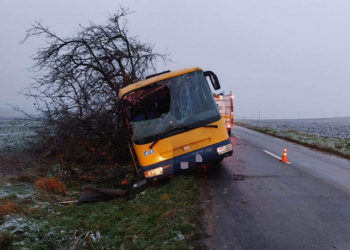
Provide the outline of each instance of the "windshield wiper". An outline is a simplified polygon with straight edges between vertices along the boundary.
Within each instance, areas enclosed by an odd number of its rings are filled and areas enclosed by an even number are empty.
[[[182,127],[174,128],[170,129],[170,130],[160,134],[150,146],[149,148],[152,149],[155,144],[160,140],[164,138],[168,133],[179,130],[188,130],[192,128],[188,126],[184,126],[186,127]]]
[[[151,144],[149,148],[152,149],[155,144],[160,140],[164,138],[164,135],[165,137],[168,133],[178,130],[190,130],[201,127],[215,128],[219,128],[218,127],[217,125],[204,125],[200,126],[188,126],[176,128],[174,128],[159,135],[152,144]]]

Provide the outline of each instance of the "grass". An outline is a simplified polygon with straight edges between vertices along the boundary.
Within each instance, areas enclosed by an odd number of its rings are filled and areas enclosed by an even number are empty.
[[[64,184],[64,183],[53,177],[42,177],[35,181],[35,187],[40,190],[44,192],[49,193],[62,194],[62,195],[66,194],[66,188]]]
[[[268,134],[274,136],[294,142],[300,144],[313,148],[326,152],[332,153],[350,159],[350,139],[344,139],[329,137],[318,136],[316,135],[304,133],[298,131],[292,130],[280,130],[269,128],[262,128],[244,123],[240,122],[236,122],[237,125]]]
[[[205,236],[200,225],[202,214],[199,197],[199,177],[191,173],[187,175],[178,175],[164,182],[152,185],[143,191],[126,198],[120,198],[105,202],[78,205],[74,204],[62,205],[56,200],[73,200],[77,199],[82,188],[89,186],[104,188],[116,188],[131,170],[129,166],[117,166],[119,175],[115,178],[108,178],[97,171],[92,175],[80,176],[78,180],[64,182],[66,191],[60,183],[44,177],[57,175],[55,166],[46,166],[49,162],[39,162],[22,156],[23,150],[23,137],[28,138],[31,134],[32,129],[27,131],[27,121],[22,125],[19,120],[14,123],[4,121],[0,126],[0,169],[5,177],[0,178],[0,249],[188,249],[201,247],[199,239]],[[114,173],[112,168],[111,175]]]
[[[162,184],[152,186],[130,199],[120,198],[107,202],[79,205],[61,205],[38,200],[34,202],[33,197],[24,199],[16,199],[17,204],[22,207],[22,214],[12,216],[11,219],[3,220],[0,231],[5,234],[8,242],[8,234],[11,238],[11,244],[14,249],[100,249],[189,249],[196,241],[204,236],[199,226],[202,213],[199,207],[198,182],[198,177],[191,175],[179,175]]]
[[[0,202],[0,215],[12,214],[18,212],[19,212],[19,205],[14,202],[10,200],[5,200],[4,202]]]

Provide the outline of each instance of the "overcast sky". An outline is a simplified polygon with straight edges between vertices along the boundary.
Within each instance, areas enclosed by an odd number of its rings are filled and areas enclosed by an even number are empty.
[[[38,20],[63,36],[72,34],[79,29],[79,24],[86,25],[89,20],[98,23],[103,23],[109,15],[118,9],[120,5],[135,11],[128,19],[131,33],[146,41],[154,44],[156,50],[169,53],[172,61],[158,70],[169,69],[173,70],[188,67],[199,66],[206,70],[212,70],[217,73],[223,89],[227,91],[232,90],[235,96],[235,115],[240,118],[258,118],[259,112],[262,118],[310,118],[319,117],[350,116],[350,2],[346,0],[218,0],[214,1],[204,0],[197,1],[179,0],[174,1],[156,0],[149,1],[133,0],[118,1],[72,0],[53,1],[49,0],[0,0],[0,116],[11,114],[6,104],[18,104],[30,113],[33,109],[32,102],[17,94],[30,83],[32,73],[26,69],[33,63],[30,57],[43,42],[32,38],[24,44],[18,43],[25,37],[25,32],[33,22]]]

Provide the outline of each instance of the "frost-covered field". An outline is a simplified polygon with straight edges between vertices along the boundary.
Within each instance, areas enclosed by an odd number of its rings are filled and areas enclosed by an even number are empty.
[[[35,120],[25,119],[0,119],[0,151],[11,151],[22,148],[27,140],[35,136],[35,129],[40,126],[40,122]]]
[[[291,119],[269,120],[241,120],[243,123],[262,128],[266,128],[275,129],[281,131],[286,131],[291,130],[300,132],[319,136],[336,138],[345,139],[350,139],[350,117],[345,117],[343,118],[333,118],[311,119]]]
[[[237,125],[241,125],[255,130],[286,139],[325,151],[334,153],[345,157],[350,158],[350,117],[345,118],[312,119],[284,120],[241,120],[236,122]]]

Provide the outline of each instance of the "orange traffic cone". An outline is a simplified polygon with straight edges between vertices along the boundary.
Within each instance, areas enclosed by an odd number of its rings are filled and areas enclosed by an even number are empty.
[[[284,146],[283,153],[282,157],[280,161],[284,163],[288,164],[292,163],[288,160],[287,155],[287,148],[285,147]]]

